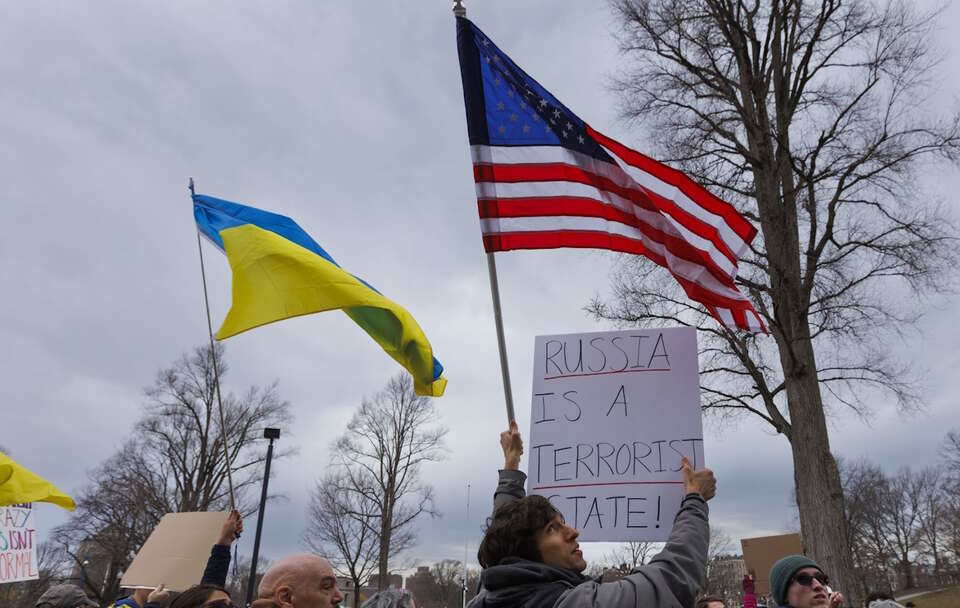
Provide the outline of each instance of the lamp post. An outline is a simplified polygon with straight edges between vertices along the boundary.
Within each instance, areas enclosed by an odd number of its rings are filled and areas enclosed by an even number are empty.
[[[273,441],[280,438],[280,429],[276,428],[265,428],[263,437],[269,440],[266,459],[265,470],[262,486],[261,500],[260,500],[250,573],[247,592],[246,605],[249,608],[252,604],[257,565],[265,506],[267,495],[270,470],[273,453]]]
[[[86,588],[86,568],[90,563],[85,553],[80,564],[80,585],[81,589],[85,592]]]

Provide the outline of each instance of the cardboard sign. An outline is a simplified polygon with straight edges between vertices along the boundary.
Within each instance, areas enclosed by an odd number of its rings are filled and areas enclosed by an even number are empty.
[[[38,565],[36,529],[33,509],[31,503],[24,503],[0,508],[0,584],[39,579]]]
[[[155,588],[162,583],[170,590],[179,592],[200,583],[212,548],[219,538],[220,531],[228,515],[224,512],[187,512],[166,514],[152,532],[121,579],[121,586],[125,588]]]
[[[802,540],[799,533],[741,539],[744,560],[747,569],[754,577],[756,595],[768,595],[770,591],[770,571],[774,563],[784,556],[803,554]]]
[[[580,532],[580,541],[666,541],[684,494],[680,459],[685,455],[696,469],[704,466],[696,337],[694,328],[656,329],[545,336],[537,336],[535,343],[531,429],[525,446],[529,456],[528,493],[546,496]]]

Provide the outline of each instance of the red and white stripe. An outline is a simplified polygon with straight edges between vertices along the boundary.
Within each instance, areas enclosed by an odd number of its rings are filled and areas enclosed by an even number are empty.
[[[767,331],[749,299],[734,284],[739,258],[755,235],[757,230],[732,207],[679,172],[630,149],[587,127],[588,133],[617,161],[618,166],[557,146],[472,146],[479,214],[486,251],[572,247],[599,248],[642,255],[667,268],[680,283],[689,297],[705,306],[723,325],[754,331]]]

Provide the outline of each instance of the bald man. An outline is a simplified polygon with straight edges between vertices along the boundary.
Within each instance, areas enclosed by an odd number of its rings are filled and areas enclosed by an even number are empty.
[[[335,574],[328,560],[314,554],[298,554],[283,558],[272,565],[264,575],[258,588],[258,599],[253,602],[252,608],[326,608],[338,606],[344,598],[337,585]]]

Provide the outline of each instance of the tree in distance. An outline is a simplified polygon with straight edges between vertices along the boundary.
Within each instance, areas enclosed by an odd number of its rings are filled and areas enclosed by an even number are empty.
[[[438,414],[431,398],[416,395],[411,378],[408,373],[400,373],[389,380],[385,387],[371,398],[364,398],[348,424],[345,433],[334,443],[333,459],[338,471],[338,490],[346,495],[342,503],[351,506],[351,513],[373,531],[376,540],[378,583],[381,590],[387,586],[390,559],[413,545],[417,539],[413,523],[422,515],[436,516],[433,487],[421,480],[422,464],[443,460],[446,451],[444,439],[448,429],[435,424]],[[349,557],[341,554],[342,561],[349,561]]]
[[[317,481],[311,493],[307,516],[307,526],[303,534],[303,543],[315,553],[326,556],[339,573],[350,578],[353,585],[353,607],[359,608],[359,589],[366,584],[370,576],[379,566],[379,528],[380,506],[369,497],[375,492],[373,480],[365,477],[362,471],[351,477],[341,470],[328,473]],[[406,548],[403,542],[394,542],[392,548],[393,555]],[[356,491],[350,482],[364,484],[364,491]]]
[[[143,415],[120,450],[88,474],[88,484],[78,493],[76,510],[66,522],[54,530],[54,539],[77,566],[90,561],[90,566],[80,569],[87,578],[87,594],[102,602],[111,602],[119,592],[120,577],[164,514],[172,512],[230,510],[227,470],[215,391],[213,359],[209,347],[198,347],[158,373],[153,385],[147,389]],[[256,511],[257,503],[247,494],[262,482],[267,441],[261,437],[263,427],[282,426],[290,422],[289,404],[280,398],[277,383],[262,387],[251,386],[240,395],[223,392],[224,418],[237,506],[245,515]],[[221,379],[228,373],[223,346],[218,344],[216,353]],[[275,452],[275,459],[289,455],[292,449]]]
[[[154,384],[145,391],[148,400],[145,413],[136,428],[141,440],[141,454],[151,475],[147,485],[154,490],[154,499],[165,512],[228,510],[230,506],[229,487],[214,377],[214,361],[209,347],[204,346],[184,355],[171,366],[158,372]],[[280,398],[277,381],[265,387],[249,386],[240,396],[227,392],[222,395],[226,440],[237,507],[244,515],[257,511],[256,498],[248,498],[248,489],[260,487],[267,442],[261,435],[264,427],[284,427],[291,420],[289,403]],[[221,382],[228,372],[223,345],[217,343],[216,358]],[[293,449],[275,450],[274,459],[280,459],[291,454]]]

